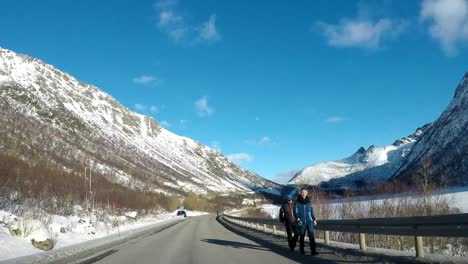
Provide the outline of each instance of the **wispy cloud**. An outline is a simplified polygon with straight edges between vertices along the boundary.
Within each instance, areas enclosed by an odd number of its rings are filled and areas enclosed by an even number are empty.
[[[157,113],[159,112],[159,108],[155,105],[146,105],[138,103],[136,104],[135,104],[133,108],[138,112],[145,114],[148,113]]]
[[[186,129],[187,127],[187,125],[189,121],[184,119],[180,119],[178,124],[180,129]]]
[[[172,125],[168,122],[164,120],[160,122],[160,125],[165,128],[170,128],[171,126]]]
[[[382,40],[394,38],[401,34],[405,29],[407,25],[407,21],[387,18],[372,19],[370,15],[371,11],[362,5],[358,5],[358,17],[350,19],[351,18],[342,18],[338,24],[330,24],[322,21],[316,22],[314,28],[322,33],[330,46],[337,47],[356,47],[375,50],[381,47]]]
[[[327,123],[340,123],[346,120],[345,118],[337,116],[331,116],[333,117],[328,117],[326,120]]]
[[[429,23],[429,32],[432,37],[440,42],[442,49],[447,56],[453,56],[457,55],[459,46],[468,41],[468,0],[424,0],[422,3],[420,17],[421,21]]]
[[[270,137],[266,136],[264,137],[262,137],[258,142],[259,145],[264,144],[271,141]]]
[[[249,155],[251,154],[243,153],[234,153],[226,156],[230,161],[237,164],[245,162],[250,162],[253,160],[253,156]]]
[[[271,142],[271,138],[267,136],[265,136],[259,139],[252,140],[248,140],[244,141],[248,144],[253,145],[261,145]]]
[[[197,25],[193,25],[187,22],[187,20],[178,10],[178,2],[174,0],[162,0],[156,2],[153,6],[157,14],[157,25],[161,32],[165,32],[172,41],[177,42],[184,42],[192,44],[207,42],[213,42],[222,39],[216,25],[216,15],[212,13],[207,21]]]
[[[197,111],[197,114],[201,117],[210,116],[214,114],[215,113],[215,109],[210,106],[208,100],[210,99],[206,96],[203,96],[203,97],[197,100],[194,104]]]
[[[137,84],[149,86],[152,85],[156,85],[160,82],[159,81],[156,77],[149,75],[143,75],[133,78],[133,82]]]
[[[140,111],[144,111],[148,108],[147,107],[141,104],[135,104],[134,107],[135,110]]]
[[[221,37],[217,29],[216,24],[216,15],[212,14],[208,20],[209,21],[204,22],[200,28],[198,30],[199,34],[198,37],[198,41],[207,41],[207,42],[219,40]]]
[[[153,113],[157,113],[159,110],[159,109],[156,105],[152,105],[149,107],[149,111]]]

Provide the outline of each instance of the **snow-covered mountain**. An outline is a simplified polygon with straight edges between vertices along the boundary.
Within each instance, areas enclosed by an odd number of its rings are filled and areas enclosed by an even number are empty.
[[[406,160],[396,174],[395,178],[403,181],[410,182],[412,177],[421,166],[422,161],[431,159],[431,168],[433,175],[433,181],[453,186],[468,186],[468,73],[466,73],[457,88],[453,99],[446,109],[434,123],[434,124],[420,139],[413,147]]]
[[[199,193],[262,190],[270,191],[280,186],[232,163],[220,153],[191,139],[174,134],[160,126],[153,118],[136,113],[125,107],[112,97],[94,86],[86,84],[42,61],[4,49],[0,49],[0,150],[32,163],[45,160],[66,171],[82,172],[85,167],[90,167],[111,181],[132,189],[167,193],[181,191],[191,191]]]
[[[435,122],[417,129],[415,133],[407,137],[395,141],[392,145],[380,147],[371,146],[367,150],[361,147],[358,151],[348,158],[315,164],[300,171],[293,176],[289,183],[294,184],[304,184],[319,185],[324,188],[358,188],[376,181],[396,180],[411,183],[413,177],[420,169],[424,160],[430,160],[431,182],[451,186],[468,186],[468,74],[467,72],[457,88],[453,99],[447,108]]]
[[[351,156],[343,159],[320,163],[305,168],[295,174],[289,182],[291,184],[301,184],[318,185],[322,183],[323,187],[339,188],[345,188],[354,186],[363,182],[380,181],[384,181],[390,178],[401,166],[412,147],[431,125],[429,124],[417,129],[413,134],[395,141],[393,144],[379,147],[375,146],[371,146],[367,149],[361,147]]]

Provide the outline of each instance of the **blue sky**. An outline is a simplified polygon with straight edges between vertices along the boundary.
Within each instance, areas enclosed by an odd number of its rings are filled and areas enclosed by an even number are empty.
[[[468,0],[370,1],[319,0],[315,1],[211,1],[140,1],[2,0],[0,46],[39,58],[73,75],[83,81],[97,86],[112,95],[129,108],[152,116],[170,130],[219,149],[242,166],[270,179],[276,179],[280,173],[310,165],[317,162],[346,157],[362,146],[390,144],[396,139],[411,133],[419,126],[435,120],[450,101],[458,83],[467,69],[468,55]]]

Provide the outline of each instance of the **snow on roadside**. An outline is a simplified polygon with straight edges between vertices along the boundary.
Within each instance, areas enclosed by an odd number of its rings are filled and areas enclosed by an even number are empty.
[[[275,219],[279,217],[279,213],[280,207],[279,205],[269,204],[265,204],[261,206],[260,209],[267,214],[272,218],[276,218]]]
[[[157,223],[162,223],[177,218],[183,218],[176,216],[176,212],[162,212],[158,214],[142,216],[137,216],[134,211],[127,216],[110,216],[106,219],[100,218],[96,215],[87,216],[81,215],[64,216],[43,214],[40,220],[34,220],[28,217],[20,217],[5,211],[0,210],[0,261],[4,260],[44,252],[32,246],[31,240],[42,241],[47,239],[51,239],[55,242],[54,250],[75,244],[100,238]],[[192,217],[206,214],[205,212],[191,211],[187,211],[187,216]],[[15,229],[21,230],[20,236],[15,236],[10,233]]]

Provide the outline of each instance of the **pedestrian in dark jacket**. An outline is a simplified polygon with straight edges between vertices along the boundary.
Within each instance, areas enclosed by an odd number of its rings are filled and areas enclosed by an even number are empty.
[[[314,228],[317,224],[312,205],[310,200],[308,196],[308,192],[306,188],[302,188],[300,194],[296,200],[294,208],[295,208],[294,213],[296,220],[296,224],[300,237],[300,252],[305,255],[304,243],[306,232],[308,233],[310,246],[312,255],[317,255],[315,239],[314,234]]]
[[[299,234],[297,231],[295,223],[296,221],[294,214],[294,205],[291,194],[289,195],[285,198],[286,202],[281,206],[280,211],[280,213],[279,218],[281,222],[285,224],[286,234],[287,232],[288,243],[290,250],[293,251],[296,245]]]

